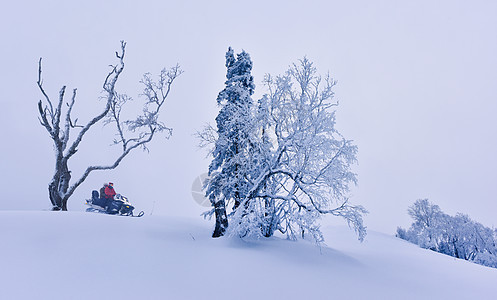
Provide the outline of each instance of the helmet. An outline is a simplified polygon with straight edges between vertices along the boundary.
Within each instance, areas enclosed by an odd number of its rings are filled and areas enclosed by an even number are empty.
[[[113,186],[113,183],[111,182],[110,181],[108,185],[110,186]]]

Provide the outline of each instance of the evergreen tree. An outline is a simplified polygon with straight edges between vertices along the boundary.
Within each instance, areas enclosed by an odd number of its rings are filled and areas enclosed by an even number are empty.
[[[226,54],[227,79],[225,83],[225,88],[218,94],[217,103],[221,108],[216,120],[218,137],[213,152],[213,159],[209,167],[209,175],[210,179],[207,183],[206,194],[214,208],[216,219],[216,226],[212,237],[218,237],[223,235],[228,225],[226,206],[233,201],[233,210],[237,209],[248,189],[248,177],[247,160],[250,156],[250,140],[253,133],[253,101],[251,97],[254,92],[255,87],[251,73],[252,63],[249,54],[243,51],[235,57],[233,50],[230,46]]]

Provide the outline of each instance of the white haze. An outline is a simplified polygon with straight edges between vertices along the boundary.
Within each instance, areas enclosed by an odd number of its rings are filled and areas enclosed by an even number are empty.
[[[150,145],[150,153],[133,152],[116,171],[92,174],[68,202],[69,210],[84,210],[83,201],[105,181],[114,181],[117,191],[128,196],[138,209],[144,209],[147,213],[196,217],[205,209],[192,200],[190,191],[193,180],[206,171],[208,162],[203,151],[197,149],[193,134],[207,122],[213,123],[217,112],[215,101],[225,79],[224,54],[228,47],[249,52],[254,63],[253,72],[257,86],[256,98],[263,93],[260,83],[265,73],[277,74],[284,71],[288,65],[305,55],[315,63],[321,73],[329,71],[338,82],[335,92],[339,102],[337,126],[346,138],[355,140],[359,147],[358,186],[353,190],[351,201],[366,207],[371,212],[364,221],[369,228],[393,234],[398,225],[407,227],[410,222],[406,210],[417,198],[428,198],[448,213],[463,212],[487,226],[495,226],[497,151],[497,100],[495,93],[497,78],[497,1],[425,1],[405,2],[393,1],[251,1],[247,2],[211,1],[5,1],[0,12],[0,108],[0,167],[1,209],[37,210],[50,208],[47,187],[54,168],[51,141],[37,119],[37,101],[42,98],[36,87],[38,58],[43,57],[45,87],[54,99],[62,85],[79,89],[75,115],[83,122],[104,103],[98,100],[102,83],[122,39],[128,42],[125,73],[117,87],[136,99],[140,91],[139,80],[144,72],[158,73],[161,68],[180,64],[185,72],[175,84],[162,117],[165,123],[175,129],[171,140],[157,138]],[[106,162],[117,149],[108,146],[113,136],[97,125],[83,143],[72,165],[74,178],[90,162]]]

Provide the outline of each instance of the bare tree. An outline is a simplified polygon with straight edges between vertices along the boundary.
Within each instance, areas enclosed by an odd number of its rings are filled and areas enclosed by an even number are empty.
[[[131,98],[125,94],[117,94],[115,85],[124,69],[124,62],[126,42],[122,41],[120,52],[116,52],[118,63],[110,66],[111,70],[107,75],[103,84],[105,106],[99,114],[95,116],[84,125],[77,125],[77,118],[73,122],[72,114],[76,99],[77,89],[73,89],[70,101],[65,101],[66,85],[61,88],[57,102],[52,101],[43,87],[42,72],[42,61],[40,57],[37,84],[43,96],[43,100],[38,101],[39,119],[40,123],[48,132],[54,144],[55,156],[55,171],[52,179],[49,184],[49,197],[53,206],[53,210],[67,210],[67,201],[78,187],[86,180],[90,173],[96,170],[106,170],[115,169],[128,154],[135,149],[147,149],[146,145],[152,140],[156,133],[165,132],[167,139],[172,134],[172,130],[159,121],[159,113],[168,96],[173,82],[182,72],[178,65],[170,69],[163,69],[157,82],[152,79],[150,74],[145,74],[141,82],[144,86],[143,95],[145,102],[142,114],[137,116],[135,120],[121,120],[121,114],[122,108]],[[89,165],[76,181],[71,182],[72,174],[68,167],[68,162],[77,152],[83,138],[90,128],[101,121],[105,124],[115,124],[116,136],[114,143],[122,145],[122,151],[110,165]],[[73,133],[74,139],[70,138]]]

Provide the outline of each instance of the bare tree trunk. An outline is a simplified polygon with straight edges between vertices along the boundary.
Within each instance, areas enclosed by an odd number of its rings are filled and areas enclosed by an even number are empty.
[[[223,236],[228,226],[228,222],[225,205],[225,201],[223,200],[219,200],[214,203],[216,220],[215,229],[213,233],[212,237],[219,237]]]
[[[59,156],[56,163],[56,171],[53,178],[49,185],[49,195],[51,202],[53,206],[52,210],[57,211],[62,210],[67,212],[67,201],[68,197],[65,196],[68,190],[71,177],[70,171],[68,169],[67,163]]]
[[[58,184],[55,177],[54,177],[49,185],[48,189],[49,193],[49,197],[52,204],[52,209],[53,211],[57,211],[61,210],[62,205],[62,201],[60,195],[58,194],[58,190],[57,188]]]

